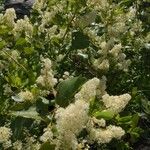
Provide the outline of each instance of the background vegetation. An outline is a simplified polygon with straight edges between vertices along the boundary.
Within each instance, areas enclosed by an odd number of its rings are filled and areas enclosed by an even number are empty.
[[[38,0],[34,4],[30,15],[20,19],[15,13],[13,9],[4,10],[2,0],[0,4],[0,80],[0,149],[13,149],[20,150],[25,149],[34,150],[38,149],[42,150],[59,149],[88,149],[95,150],[99,149],[106,150],[128,150],[133,149],[141,150],[150,148],[150,101],[150,31],[149,33],[150,25],[150,0],[103,0],[99,2],[98,0],[48,0],[42,1]],[[88,138],[88,130],[83,128],[76,136],[78,143],[78,147],[63,147],[65,142],[59,139],[60,134],[58,129],[59,119],[57,115],[58,110],[64,109],[65,113],[77,101],[76,96],[79,92],[82,96],[87,95],[90,106],[88,114],[90,118],[104,119],[107,125],[114,125],[119,126],[126,132],[120,139],[114,138],[109,142],[102,143],[95,140],[90,141]],[[124,109],[123,105],[122,111],[116,113],[102,111],[106,109],[101,101],[106,93],[110,95],[122,95],[126,93],[130,94],[131,99]],[[90,97],[90,88],[92,89],[91,93],[94,93],[96,89],[92,88],[96,83],[93,83],[84,89],[83,87],[94,78],[100,79],[101,85],[101,93]],[[96,128],[101,128],[95,123]],[[57,144],[62,142],[62,147]],[[6,138],[3,140],[4,134]]]

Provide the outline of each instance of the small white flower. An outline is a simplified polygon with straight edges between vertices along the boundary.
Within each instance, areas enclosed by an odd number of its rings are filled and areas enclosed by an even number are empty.
[[[109,143],[112,139],[112,132],[109,130],[103,129],[99,129],[96,133],[96,137],[98,141],[98,143]]]
[[[16,14],[14,8],[8,8],[10,9],[6,9],[6,11],[3,17],[4,22],[10,27],[14,27],[15,23],[14,21],[16,18]]]
[[[98,67],[99,69],[104,70],[108,70],[109,68],[109,60],[108,59],[104,59],[100,65]]]
[[[88,81],[84,84],[83,85],[80,91],[75,95],[75,99],[78,100],[83,100],[87,102],[88,102],[93,98],[96,96],[96,92],[98,87],[100,83],[100,80],[98,78],[94,78]]]
[[[40,137],[40,141],[45,142],[49,141],[47,140],[52,140],[53,136],[53,134],[49,126],[48,127],[44,129],[44,134]]]
[[[4,149],[5,150],[11,147],[12,145],[12,144],[11,140],[9,140],[7,141],[2,144]]]
[[[31,101],[31,103],[34,99],[34,98],[33,94],[29,91],[25,90],[27,91],[22,91],[18,94],[19,98],[25,101]]]
[[[71,104],[65,109],[59,108],[56,113],[56,119],[57,127],[59,135],[59,143],[61,143],[60,145],[64,147],[65,150],[66,146],[68,147],[66,148],[73,148],[73,149],[78,145],[76,137],[81,131],[85,126],[88,120],[88,116],[89,104],[81,100],[77,100],[76,102]]]
[[[42,58],[41,61],[43,62],[43,66],[46,70],[50,70],[52,66],[52,63],[50,59],[48,58],[44,58],[46,59]]]
[[[33,31],[33,26],[30,22],[28,17],[26,16],[25,15],[24,19],[17,20],[17,24],[16,22],[13,30],[13,33],[16,38],[19,38],[23,31],[28,39],[29,38],[32,37]]]
[[[44,59],[43,56],[41,59],[43,68],[41,70],[41,75],[37,78],[36,83],[48,89],[54,88],[52,87],[57,83],[57,79],[55,78],[54,77],[52,69],[52,64],[50,59],[48,58]]]
[[[4,86],[3,84],[4,91],[4,95],[8,95],[12,93],[11,86],[7,84],[5,84]]]
[[[58,128],[60,133],[64,133],[65,132],[70,131],[74,134],[78,134],[84,127],[86,122],[87,122],[88,117],[88,113],[89,105],[85,102],[81,100],[77,100],[74,104],[70,104],[66,109],[61,109],[61,111],[58,109],[56,113],[57,124],[57,128]]]
[[[125,131],[120,127],[112,125],[110,125],[106,128],[111,131],[114,138],[119,139],[125,134]]]
[[[122,43],[116,45],[108,52],[110,53],[115,57],[117,57],[119,53],[120,52],[122,47],[121,44]]]
[[[4,126],[2,127],[0,127],[0,143],[7,143],[5,142],[9,141],[10,137],[12,136],[12,132],[11,129]]]
[[[11,52],[11,54],[12,58],[16,60],[19,58],[19,54],[18,51],[14,50]]]
[[[106,94],[102,96],[102,100],[107,110],[109,110],[113,112],[113,113],[117,113],[116,114],[121,112],[125,107],[128,103],[131,98],[132,97],[128,94],[124,94],[119,96],[110,96],[107,94]]]
[[[21,141],[17,140],[17,141],[13,143],[13,149],[16,150],[22,150],[23,143]]]
[[[103,118],[99,120],[100,119],[96,119],[94,116],[92,119],[94,123],[98,124],[99,127],[105,127],[106,126],[106,122]]]
[[[136,15],[136,11],[137,11],[135,7],[130,7],[129,10],[130,11],[126,14],[129,21],[130,18],[130,20],[134,19]]]
[[[46,0],[35,0],[35,1],[32,7],[33,9],[39,11],[37,12],[41,13],[42,7],[43,9],[46,3]]]

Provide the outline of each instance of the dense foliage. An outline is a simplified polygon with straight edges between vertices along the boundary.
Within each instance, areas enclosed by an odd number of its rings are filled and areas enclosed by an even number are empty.
[[[40,0],[36,0],[33,6],[30,16],[25,16],[21,19],[16,16],[15,10],[12,8],[3,11],[1,2],[0,15],[0,119],[0,149],[17,150],[48,150],[52,149],[61,150],[79,150],[83,149],[96,150],[120,150],[145,149],[150,147],[150,131],[149,127],[150,123],[150,104],[149,100],[150,96],[150,34],[149,1],[135,0]]]

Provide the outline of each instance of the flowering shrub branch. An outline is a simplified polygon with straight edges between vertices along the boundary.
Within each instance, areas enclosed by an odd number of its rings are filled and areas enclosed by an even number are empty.
[[[139,126],[140,115],[141,111],[137,112],[128,110],[136,98],[135,94],[130,90],[125,89],[122,83],[127,83],[131,73],[136,74],[136,69],[131,67],[136,64],[134,58],[129,52],[136,53],[138,57],[144,46],[149,44],[149,32],[145,32],[145,28],[137,13],[140,2],[136,3],[132,2],[127,5],[124,1],[100,0],[62,0],[58,2],[55,0],[50,1],[46,0],[36,0],[33,6],[30,17],[24,16],[24,19],[16,19],[15,9],[11,8],[0,14],[0,80],[1,84],[0,99],[0,114],[1,118],[0,127],[0,148],[5,149],[13,149],[21,150],[26,149],[45,150],[49,149],[64,150],[71,150],[92,149],[95,144],[97,149],[104,147],[110,149],[109,144],[116,143],[115,148],[117,144],[121,144],[120,149],[130,149],[133,143],[137,141],[143,131]],[[131,136],[126,143],[125,139],[128,133]],[[130,84],[131,88],[134,85]]]

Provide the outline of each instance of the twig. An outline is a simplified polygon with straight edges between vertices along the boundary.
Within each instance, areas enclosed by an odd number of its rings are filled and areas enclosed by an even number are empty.
[[[27,72],[28,72],[26,68],[16,60],[8,53],[6,51],[2,50],[5,54],[11,58],[16,64],[22,68]]]

